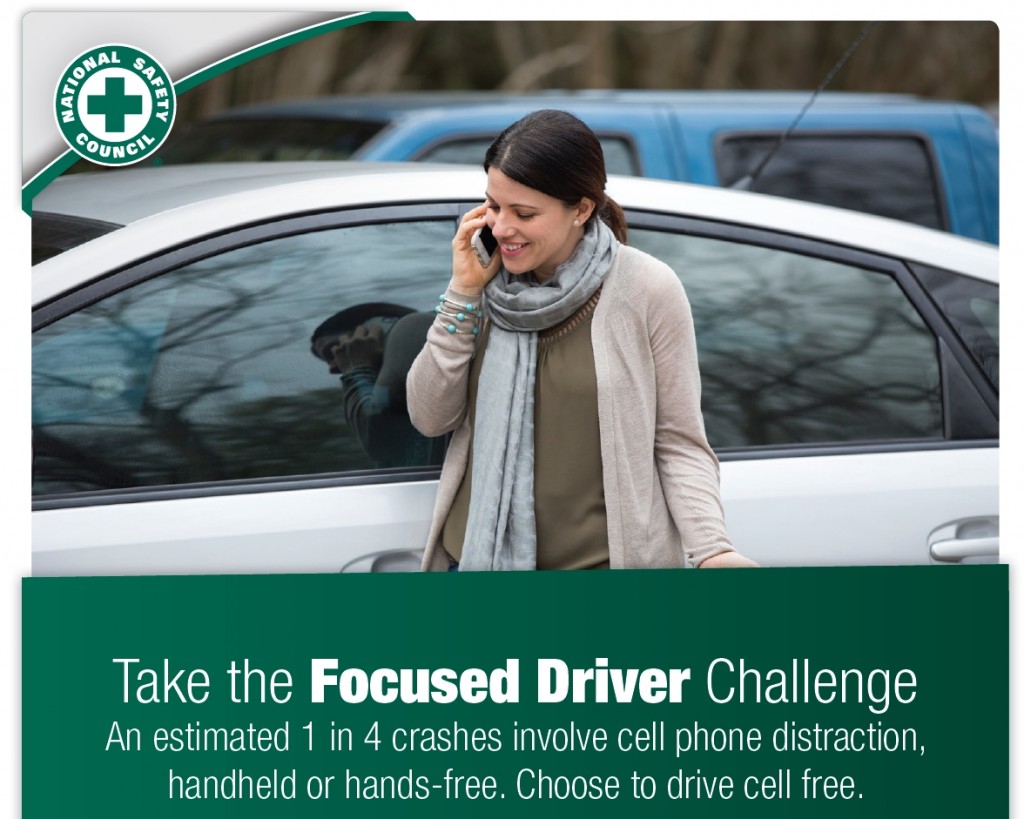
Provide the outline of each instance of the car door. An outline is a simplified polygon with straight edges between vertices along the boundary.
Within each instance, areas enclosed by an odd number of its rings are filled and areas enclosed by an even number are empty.
[[[212,237],[126,269],[36,310],[33,349],[33,574],[90,574],[359,571],[415,568],[427,531],[444,440],[427,440],[413,430],[404,411],[404,372],[421,345],[433,308],[448,279],[457,206],[440,204],[361,209],[293,218]],[[361,325],[384,343],[357,372],[341,379],[319,336],[336,337]]]
[[[700,359],[705,423],[709,440],[720,457],[726,523],[737,548],[767,566],[944,563],[998,559],[998,286],[953,273],[908,266],[900,260],[800,238],[720,223],[630,212],[630,243],[668,262],[680,276],[692,305]]]

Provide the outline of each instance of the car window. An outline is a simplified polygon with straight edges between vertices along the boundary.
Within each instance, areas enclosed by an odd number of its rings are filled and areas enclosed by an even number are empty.
[[[794,135],[788,138],[765,166],[754,188],[759,192],[880,215],[938,229],[948,228],[930,154],[922,139],[910,136],[834,135]],[[752,172],[777,144],[779,135],[724,136],[718,143],[717,154],[718,173],[722,186],[728,187]]]
[[[387,469],[440,463],[442,440],[425,439],[413,430],[405,410],[404,375],[419,349],[450,270],[451,220],[359,225],[273,239],[196,261],[107,297],[35,332],[33,354],[34,491],[41,494]],[[329,347],[341,334],[362,326],[364,335],[381,339],[382,353],[374,342],[347,349],[342,381]]]
[[[32,219],[31,234],[32,251],[31,262],[33,266],[79,245],[117,229],[120,225],[99,220],[53,213],[35,212]]]
[[[482,165],[487,150],[496,134],[485,137],[449,140],[430,147],[416,157],[416,161],[423,161],[462,164]],[[599,135],[599,139],[603,148],[607,173],[634,176],[640,175],[640,168],[632,145],[625,138]]]
[[[630,242],[669,263],[680,276],[692,306],[699,353],[705,421],[710,444],[717,448],[943,438],[938,352],[935,339],[894,280],[888,275],[796,253],[719,239],[632,228]]]
[[[276,118],[263,120],[255,119],[198,123],[162,148],[157,155],[162,164],[176,164],[202,162],[340,160],[349,159],[354,151],[383,129],[386,123],[372,120]]]
[[[944,270],[915,264],[915,270],[933,298],[937,301],[976,361],[982,368],[995,388],[999,390],[999,285],[959,275]]]

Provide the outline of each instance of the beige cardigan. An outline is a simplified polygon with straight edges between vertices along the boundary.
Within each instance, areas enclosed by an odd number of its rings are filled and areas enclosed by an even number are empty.
[[[622,246],[607,277],[593,319],[592,334],[598,390],[598,409],[611,568],[661,568],[685,566],[684,554],[693,565],[733,548],[726,533],[720,497],[718,461],[707,442],[700,407],[700,383],[691,310],[680,281],[667,265],[634,248]],[[407,377],[409,413],[415,427],[430,438],[455,430],[442,469],[433,518],[423,561],[423,570],[447,571],[447,555],[439,545],[441,531],[466,469],[472,433],[466,414],[469,369],[476,337],[467,333],[450,334],[436,321],[427,333],[427,343],[414,362]],[[475,300],[449,290],[448,297],[463,303]]]

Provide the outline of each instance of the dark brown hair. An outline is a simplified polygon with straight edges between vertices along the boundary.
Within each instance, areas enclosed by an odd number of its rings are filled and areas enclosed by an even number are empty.
[[[626,243],[627,227],[623,210],[604,192],[607,178],[602,147],[597,137],[587,125],[569,112],[545,108],[527,115],[505,129],[488,148],[484,161],[484,170],[495,168],[514,181],[559,200],[569,207],[575,206],[585,197],[595,202],[595,212],[611,229],[618,240]]]

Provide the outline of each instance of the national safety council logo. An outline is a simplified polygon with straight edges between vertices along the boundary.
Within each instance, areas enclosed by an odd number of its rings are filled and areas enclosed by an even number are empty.
[[[124,45],[105,45],[88,50],[73,60],[64,71],[56,89],[55,108],[57,123],[65,141],[79,155],[97,164],[115,166],[135,163],[155,151],[167,137],[173,123],[176,105],[173,86],[164,68],[146,52]]]

